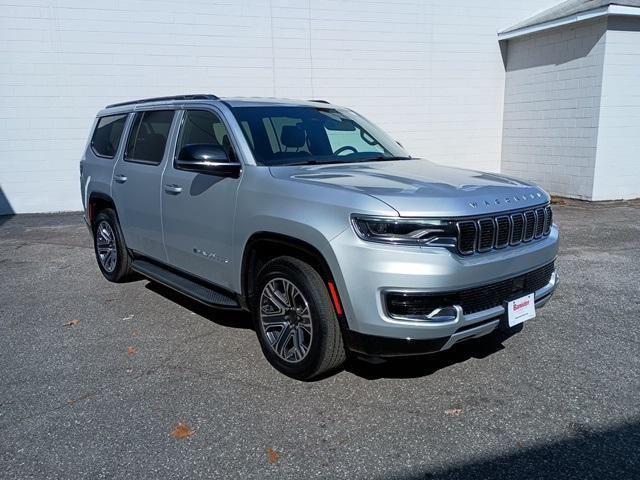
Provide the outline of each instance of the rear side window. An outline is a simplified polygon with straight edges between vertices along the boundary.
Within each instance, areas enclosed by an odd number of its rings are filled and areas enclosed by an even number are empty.
[[[163,110],[159,111],[148,111],[137,113],[128,140],[125,155],[125,161],[144,163],[157,165],[161,163],[164,153],[171,125],[174,115],[174,111],[170,110]]]
[[[115,156],[124,128],[127,116],[125,113],[121,115],[114,115],[101,117],[98,121],[91,140],[91,148],[96,155],[103,157],[112,158]]]

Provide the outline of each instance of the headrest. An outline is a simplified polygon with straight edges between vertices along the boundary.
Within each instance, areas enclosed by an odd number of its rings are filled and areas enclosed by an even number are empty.
[[[281,136],[281,142],[285,147],[294,148],[299,148],[304,146],[306,138],[306,134],[304,129],[299,126],[293,126],[289,125],[287,126],[283,126]]]

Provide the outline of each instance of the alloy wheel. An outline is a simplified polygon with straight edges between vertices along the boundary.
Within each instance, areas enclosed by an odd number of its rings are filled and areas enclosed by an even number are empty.
[[[313,338],[312,320],[308,302],[302,293],[291,281],[279,277],[271,280],[264,286],[260,299],[260,325],[267,341],[272,350],[282,359],[288,362],[297,363],[303,360],[309,352]]]
[[[115,236],[111,226],[107,221],[102,221],[98,226],[96,232],[96,246],[100,262],[105,271],[111,273],[115,270],[117,262],[117,253]]]

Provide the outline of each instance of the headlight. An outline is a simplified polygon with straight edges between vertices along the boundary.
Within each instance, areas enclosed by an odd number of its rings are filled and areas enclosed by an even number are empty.
[[[396,244],[414,245],[451,246],[455,245],[456,231],[455,224],[452,220],[390,217],[376,217],[352,215],[352,223],[356,234],[363,240],[385,243]]]

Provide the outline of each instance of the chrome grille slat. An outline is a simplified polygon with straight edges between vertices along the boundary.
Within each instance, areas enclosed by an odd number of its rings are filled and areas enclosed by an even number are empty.
[[[525,223],[523,239],[523,242],[527,242],[533,239],[535,231],[535,215],[534,210],[528,210],[524,212]]]
[[[545,209],[541,208],[535,210],[536,223],[535,230],[534,238],[539,239],[543,234],[544,229]]]
[[[465,255],[473,253],[475,251],[477,243],[476,244],[477,229],[475,221],[462,221],[457,223],[458,235],[458,249],[460,253]]]
[[[496,218],[496,235],[495,248],[503,248],[507,246],[509,242],[510,238],[510,228],[511,224],[509,216],[501,216]]]
[[[488,251],[492,249],[494,245],[494,239],[495,229],[494,222],[492,218],[478,220],[478,226],[479,232],[478,236],[477,249],[479,252],[483,252]]]
[[[552,222],[552,211],[551,206],[547,206],[545,209],[545,221],[543,235],[547,235],[550,233]]]
[[[456,222],[458,233],[458,252],[464,255],[469,255],[476,252],[482,253],[495,249],[518,245],[522,242],[528,242],[534,239],[539,239],[550,234],[552,223],[552,211],[550,205],[542,207],[533,208],[518,212],[480,218],[476,220],[461,220]]]
[[[524,231],[524,216],[522,213],[519,213],[511,215],[512,228],[512,232],[510,244],[515,245],[519,244],[522,240],[523,235]]]

